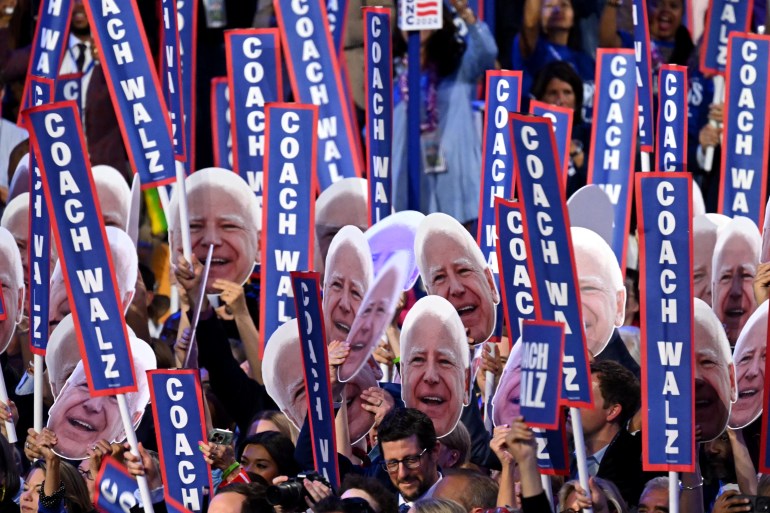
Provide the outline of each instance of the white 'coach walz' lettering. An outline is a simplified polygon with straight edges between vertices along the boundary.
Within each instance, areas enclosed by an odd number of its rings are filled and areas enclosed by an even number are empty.
[[[522,361],[526,363],[526,370],[522,367],[520,403],[522,407],[545,408],[546,405],[543,399],[546,382],[548,366],[548,353],[549,349],[548,344],[540,342],[531,342],[525,341],[522,350]]]
[[[33,75],[50,77],[56,74],[58,70],[51,70],[52,62],[53,59],[55,64],[55,56],[51,53],[56,51],[59,43],[59,39],[63,37],[61,31],[45,27],[41,27],[39,45],[39,56],[37,61],[34,66],[34,70]],[[69,13],[62,13],[62,0],[50,0],[45,14],[49,17],[60,17]]]
[[[166,170],[160,159],[160,152],[157,141],[148,134],[146,128],[153,120],[145,105],[145,101],[148,99],[144,76],[139,76],[120,80],[120,90],[115,92],[122,93],[126,102],[130,104],[132,111],[131,123],[136,126],[147,167],[148,173],[153,174],[164,173]],[[101,8],[101,17],[108,18],[106,25],[106,34],[109,40],[104,45],[105,49],[112,50],[117,66],[124,66],[134,62],[134,55],[127,37],[127,32],[121,17],[121,11],[114,0],[104,0],[100,2]]]
[[[176,66],[177,62],[175,55],[175,46],[176,41],[165,41],[164,49],[165,51],[165,64],[167,68],[166,77],[166,84],[171,95],[182,94],[175,90],[176,85],[173,76],[173,71]],[[171,105],[168,105],[169,111],[169,117],[171,121],[172,133],[172,141],[175,146],[179,144],[177,137],[177,132],[179,129],[179,120],[176,119],[176,113],[171,109]],[[171,12],[169,6],[171,2],[176,0],[163,0],[163,17],[165,30],[171,30]]]
[[[299,155],[300,149],[299,141],[293,135],[300,131],[299,116],[296,112],[285,112],[281,114],[280,125],[284,135],[279,144],[281,160],[283,164],[278,182],[279,186],[276,196],[270,196],[278,199],[279,208],[278,215],[278,236],[297,236],[297,215],[294,211],[298,208],[298,191],[299,181],[294,160]],[[294,298],[289,273],[297,270],[300,252],[296,250],[289,251],[275,249],[275,257],[276,269],[280,274],[279,284],[277,292],[278,316],[280,324],[288,321],[292,318],[287,314],[286,302]]]
[[[523,237],[523,223],[521,211],[513,210],[507,214],[506,223],[509,231],[514,235],[511,239],[507,248],[516,263],[512,269],[513,275],[510,282],[516,289],[516,293],[514,299],[514,303],[517,311],[521,317],[529,316],[534,313],[534,302],[532,294],[532,285],[527,266],[527,257],[526,246]],[[510,322],[515,322],[512,318]]]
[[[727,60],[727,52],[729,37],[729,28],[736,25],[737,19],[734,4],[739,4],[742,0],[727,0],[723,5],[721,13],[719,13],[719,33],[717,53],[717,63],[721,66],[726,66]]]
[[[34,284],[31,293],[32,307],[30,315],[31,321],[31,338],[38,341],[42,340],[42,333],[41,329],[43,312],[40,303],[38,302],[41,298],[36,293],[43,284],[41,272],[41,263],[45,262],[47,255],[44,254],[45,236],[44,234],[35,233],[33,237],[32,256],[31,262],[32,266],[31,270],[32,274],[31,278]],[[43,192],[37,192],[34,196],[34,202],[32,212],[35,219],[39,220],[43,218]],[[34,170],[35,175],[34,190],[39,191],[42,187],[41,174],[39,166],[35,165]],[[47,226],[44,230],[48,230]]]
[[[620,147],[624,138],[630,137],[631,133],[624,133],[624,128],[629,126],[624,118],[621,104],[627,94],[635,94],[635,91],[627,89],[623,80],[629,72],[626,59],[622,56],[614,56],[610,61],[610,72],[611,78],[607,92],[611,100],[605,121],[606,130],[604,134],[597,134],[604,137],[604,152],[601,158],[601,169],[608,171],[620,171],[621,155]],[[607,194],[613,205],[617,205],[619,200],[622,186],[618,184],[598,184]]]
[[[226,82],[222,88],[224,97],[225,115],[227,138],[226,142],[227,154],[227,163],[230,169],[233,169],[232,132],[230,128],[232,123],[229,99],[230,101],[230,91],[229,86]],[[261,189],[262,177],[260,177],[258,181],[259,183],[255,185],[250,183],[250,185],[253,191],[255,186]]]
[[[177,378],[170,378],[166,383],[166,394],[173,403],[168,412],[169,418],[175,431],[174,454],[179,460],[176,470],[181,483],[186,486],[195,483],[197,477],[195,473],[195,465],[188,459],[181,459],[181,457],[193,458],[195,454],[189,439],[184,432],[189,423],[188,413],[184,407],[178,403],[184,399],[184,391],[182,382]],[[193,511],[201,510],[200,499],[200,490],[194,487],[182,487],[183,505]]]
[[[678,146],[677,138],[672,124],[677,120],[680,115],[675,98],[683,84],[677,80],[683,75],[673,72],[666,73],[663,86],[666,98],[663,107],[662,112],[665,122],[663,138],[661,145],[663,168],[664,171],[674,171],[676,168],[676,153]]]
[[[676,218],[670,209],[675,208],[673,191],[674,187],[671,182],[665,181],[658,184],[656,191],[656,201],[661,208],[655,227],[662,239],[661,248],[658,263],[662,269],[658,278],[661,295],[661,319],[654,319],[650,321],[673,325],[678,324],[676,291],[680,280],[690,278],[678,276],[674,269],[677,264],[677,258],[671,242],[668,238],[676,231]],[[661,394],[664,398],[666,444],[664,453],[672,455],[679,454],[679,448],[676,444],[679,435],[678,424],[679,426],[678,412],[670,407],[670,399],[681,395],[676,373],[681,364],[683,345],[681,341],[656,340],[660,365],[665,368],[665,377]],[[649,276],[650,284],[655,280],[656,276]]]
[[[551,265],[555,266],[566,265],[571,265],[571,262],[560,263],[559,254],[556,242],[553,238],[554,234],[551,215],[545,210],[553,208],[550,203],[541,183],[537,181],[543,178],[544,166],[539,156],[534,152],[539,148],[540,142],[537,138],[537,133],[532,126],[523,126],[520,133],[524,146],[529,152],[525,158],[525,165],[526,171],[533,180],[533,205],[539,208],[535,218],[535,226],[540,236],[540,240],[544,266]],[[559,282],[552,282],[546,279],[544,283],[547,291],[548,301],[553,308],[553,320],[564,324],[565,335],[571,335],[573,331],[564,313],[564,308],[569,306],[569,284],[563,281]],[[577,374],[577,370],[574,365],[574,356],[565,354],[563,358],[563,371],[565,375],[564,387],[566,392],[574,392],[579,391],[579,385],[573,381]]]
[[[56,140],[64,136],[63,118],[55,112],[45,115],[44,122],[46,133],[53,142],[50,149],[51,157],[56,166],[62,170],[59,174],[58,194],[65,198],[64,208],[67,219],[71,226],[67,235],[77,253],[92,251],[92,246],[89,228],[85,221],[85,215],[82,211],[83,205],[79,197],[90,196],[91,190],[81,191],[71,173],[65,168],[72,163],[72,154],[70,148],[65,142]],[[93,330],[98,342],[101,360],[105,365],[104,378],[109,379],[120,379],[120,372],[115,367],[116,359],[111,342],[104,339],[104,335],[111,336],[110,332],[103,334],[99,323],[111,321],[98,296],[104,292],[104,269],[100,266],[76,270],[78,281],[72,283],[73,289],[79,284],[80,290],[72,290],[74,294],[87,296],[89,300],[89,328]],[[63,232],[61,237],[68,237]],[[55,188],[51,193],[56,193]]]
[[[372,75],[369,81],[373,93],[371,99],[372,123],[372,135],[375,141],[385,141],[384,116],[392,113],[385,113],[383,105],[385,88],[382,77],[381,69],[383,58],[382,46],[377,39],[382,36],[382,19],[377,16],[371,16],[370,31],[372,38],[370,54],[372,61]],[[372,165],[375,181],[375,190],[374,201],[376,205],[387,205],[389,201],[383,183],[388,177],[390,167],[388,155],[379,155],[371,154]],[[375,208],[376,217],[375,222],[379,222],[380,209]],[[391,63],[386,63],[389,67]]]
[[[239,141],[247,141],[248,155],[254,161],[260,161],[264,156],[264,146],[265,118],[264,109],[265,101],[262,88],[265,78],[265,70],[259,59],[263,52],[263,41],[257,37],[247,37],[243,42],[241,48],[244,56],[247,60],[241,72],[244,80],[249,84],[244,106],[246,114],[246,124],[248,131],[245,138],[239,134]],[[256,195],[261,209],[262,206],[263,171],[258,171],[246,169],[247,182],[252,190]],[[244,162],[239,162],[239,166],[244,166]]]
[[[503,184],[508,171],[504,158],[510,154],[510,138],[508,130],[508,116],[509,112],[505,105],[510,97],[510,83],[502,77],[497,80],[495,91],[495,99],[497,103],[492,120],[494,124],[492,154],[487,157],[492,159],[491,170],[492,183],[489,187],[489,204],[487,208],[494,209],[495,197],[506,197]],[[493,221],[484,227],[485,233],[484,244],[482,248],[487,254],[487,263],[494,273],[499,273],[499,265],[495,248],[497,240],[496,228]]]
[[[740,47],[741,65],[738,72],[738,77],[740,90],[737,106],[737,112],[730,111],[731,118],[735,119],[736,133],[728,133],[730,139],[728,146],[735,155],[751,158],[756,151],[762,152],[762,141],[759,141],[759,148],[755,148],[754,139],[752,132],[755,128],[755,116],[762,118],[761,113],[757,113],[757,107],[752,88],[757,83],[758,74],[756,65],[758,49],[757,42],[750,40],[745,40]],[[750,215],[746,193],[753,190],[753,181],[756,174],[755,169],[738,168],[730,166],[730,182],[734,197],[731,209],[733,215]]]
[[[310,84],[309,90],[310,98],[310,103],[322,107],[330,103],[323,67],[321,63],[321,54],[312,38],[317,29],[313,20],[308,15],[309,11],[308,0],[291,0],[291,11],[298,17],[295,24],[294,31],[302,41],[302,49],[301,60],[304,69],[299,70]],[[342,156],[337,145],[338,124],[345,121],[338,120],[336,115],[323,115],[327,110],[320,107],[317,131],[318,138],[320,143],[319,153],[323,155],[323,162],[328,170],[331,181],[336,182],[343,178],[338,169]],[[321,37],[326,37],[324,33]]]
[[[316,397],[315,406],[309,410],[314,414],[315,421],[320,422],[324,422],[324,412],[320,395],[317,395],[320,388],[320,375],[317,369],[319,363],[314,350],[312,341],[314,337],[313,332],[316,327],[313,322],[309,307],[311,295],[307,282],[303,281],[300,284],[301,301],[304,308],[304,317],[307,325],[304,339],[307,340],[307,348],[310,359],[313,365],[311,368],[311,375],[306,376],[306,385],[309,395],[311,390]],[[319,437],[320,452],[321,462],[327,465],[330,461],[329,447],[332,440],[325,437]],[[326,465],[323,465],[322,472],[327,480],[329,479],[326,469]],[[319,304],[314,307],[320,312]],[[320,364],[326,366],[325,361]],[[325,375],[323,379],[327,379]]]

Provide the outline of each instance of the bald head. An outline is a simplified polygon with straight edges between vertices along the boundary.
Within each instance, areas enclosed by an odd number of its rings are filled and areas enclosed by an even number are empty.
[[[125,179],[118,170],[110,166],[104,165],[98,165],[92,167],[92,173],[94,180],[105,226],[112,226],[125,230],[127,226],[129,215],[131,199],[130,189]]]
[[[459,420],[463,405],[468,405],[470,380],[469,357],[464,327],[453,305],[440,296],[432,295],[420,299],[410,310],[405,319],[401,335],[402,367],[402,397],[407,407],[418,409],[430,417],[439,437],[451,432]]]
[[[699,298],[711,306],[712,300],[711,282],[712,270],[712,259],[717,237],[718,225],[705,214],[693,217],[693,296]]]
[[[571,234],[582,307],[582,315],[588,349],[595,356],[601,353],[609,342],[615,328],[623,325],[625,314],[626,292],[619,264],[610,246],[596,233],[586,228],[572,227]]]
[[[316,201],[314,223],[315,223],[314,262],[315,269],[323,275],[325,263],[330,244],[339,230],[344,226],[351,225],[358,227],[362,232],[368,228],[368,183],[366,179],[352,177],[340,180],[334,183],[320,194]]]
[[[761,239],[758,228],[750,219],[743,217],[736,217],[718,231],[712,262],[712,308],[724,326],[731,345],[735,344],[739,334],[746,322],[757,306],[753,290],[753,283],[759,261]]]
[[[237,173],[221,168],[206,168],[189,175],[185,180],[191,246],[193,254],[202,262],[206,260],[209,246],[214,246],[207,290],[209,294],[221,292],[212,285],[217,278],[240,284],[245,283],[252,271],[255,263],[259,261],[259,240],[261,229],[261,206],[250,187]],[[183,252],[181,226],[179,219],[178,196],[176,192],[170,201],[169,238],[171,259],[174,264]]]
[[[7,229],[13,236],[20,253],[22,263],[25,286],[29,275],[28,268],[28,252],[27,248],[29,233],[29,193],[22,193],[9,202],[0,220],[0,226]]]
[[[307,407],[305,399],[303,368],[297,320],[291,319],[279,327],[269,339],[265,348],[263,358],[263,367],[267,371],[263,374],[266,391],[295,426],[301,427],[307,412]]]
[[[728,340],[724,328],[710,307],[704,302],[696,298],[694,302],[694,320],[695,382],[695,404],[696,422],[701,428],[703,441],[712,440],[721,434],[727,425],[732,404],[737,398],[736,377]]]
[[[496,319],[496,305],[499,301],[499,297],[491,269],[487,266],[482,253],[472,236],[457,220],[445,214],[436,213],[428,215],[421,223],[415,237],[414,251],[421,278],[429,294],[438,295],[448,300],[454,307],[466,329],[466,335],[476,343],[486,341],[494,331]]]
[[[23,313],[24,295],[25,297],[24,277],[21,256],[14,237],[7,229],[0,227],[0,281],[2,288],[3,303],[6,313],[6,319],[0,322],[0,354],[6,350],[14,333],[15,327],[21,320]]]

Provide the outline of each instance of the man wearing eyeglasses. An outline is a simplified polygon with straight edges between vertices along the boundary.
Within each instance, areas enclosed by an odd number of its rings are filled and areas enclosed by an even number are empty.
[[[399,512],[407,511],[413,502],[419,499],[431,497],[442,477],[437,464],[440,445],[437,440],[433,423],[428,416],[416,409],[405,408],[393,410],[384,417],[378,429],[379,446],[383,459],[382,466],[387,472],[392,484],[399,490]]]

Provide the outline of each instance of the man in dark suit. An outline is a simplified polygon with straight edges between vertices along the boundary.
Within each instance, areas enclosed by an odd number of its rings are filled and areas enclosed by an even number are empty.
[[[621,365],[613,361],[599,361],[591,363],[594,409],[581,409],[581,418],[586,448],[588,471],[590,475],[604,478],[613,481],[618,487],[625,501],[631,506],[637,504],[644,485],[653,476],[642,472],[641,448],[641,436],[629,433],[626,428],[628,422],[639,409],[641,399],[640,384],[632,373]]]

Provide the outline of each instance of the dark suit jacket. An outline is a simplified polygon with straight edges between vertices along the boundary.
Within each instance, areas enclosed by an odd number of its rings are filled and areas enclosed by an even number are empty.
[[[618,488],[622,496],[630,508],[637,505],[645,483],[655,477],[666,474],[647,472],[642,471],[642,442],[641,433],[632,436],[627,430],[622,429],[608,447],[600,463],[597,476],[613,482]]]
[[[615,329],[608,344],[602,352],[594,358],[597,361],[609,360],[617,362],[630,371],[640,380],[640,366],[633,358],[628,351],[617,329]]]

